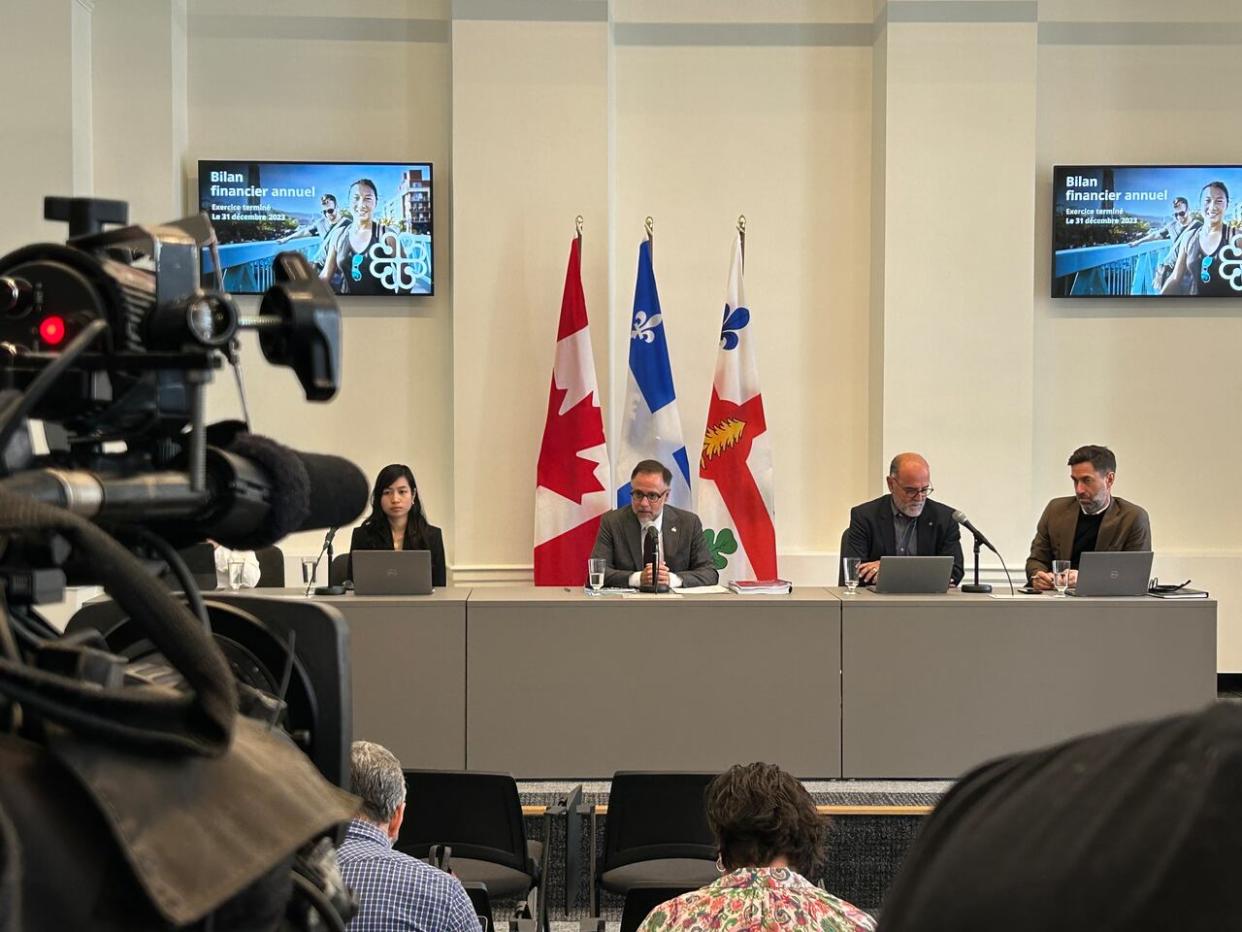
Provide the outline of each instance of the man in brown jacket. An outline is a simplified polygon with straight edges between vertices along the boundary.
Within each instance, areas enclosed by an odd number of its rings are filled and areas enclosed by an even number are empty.
[[[1039,521],[1026,564],[1026,574],[1033,588],[1044,590],[1053,588],[1051,561],[1056,560],[1071,560],[1070,586],[1075,585],[1080,555],[1087,551],[1143,551],[1152,549],[1149,516],[1142,507],[1113,496],[1111,492],[1116,470],[1116,457],[1106,446],[1088,445],[1075,450],[1068,460],[1075,496],[1050,500]]]

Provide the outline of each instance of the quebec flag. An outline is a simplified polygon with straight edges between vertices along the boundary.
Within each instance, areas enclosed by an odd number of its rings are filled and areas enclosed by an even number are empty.
[[[640,244],[630,335],[628,378],[621,423],[621,434],[617,461],[618,479],[617,503],[620,508],[630,503],[630,473],[641,459],[655,459],[664,464],[674,474],[667,503],[683,508],[691,507],[690,470],[679,417],[664,325],[653,270],[650,239]]]

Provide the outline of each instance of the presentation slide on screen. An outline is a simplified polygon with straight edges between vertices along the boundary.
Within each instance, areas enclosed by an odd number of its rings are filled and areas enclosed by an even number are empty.
[[[1057,166],[1053,177],[1053,296],[1161,296],[1242,297],[1242,201],[1242,166]]]
[[[199,203],[217,231],[225,289],[234,293],[264,293],[272,284],[272,259],[282,251],[294,250],[303,253],[334,292],[344,295],[428,295],[434,292],[432,253],[432,171],[429,163],[330,163],[205,160],[199,163]],[[214,279],[210,257],[204,257],[204,274]]]

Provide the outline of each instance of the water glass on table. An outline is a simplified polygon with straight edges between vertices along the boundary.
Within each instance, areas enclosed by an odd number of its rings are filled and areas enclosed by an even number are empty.
[[[591,590],[598,592],[603,587],[605,579],[606,561],[601,558],[592,558],[588,560],[588,582]]]
[[[245,564],[244,560],[238,559],[229,560],[227,569],[228,575],[228,584],[231,591],[238,591],[243,585]]]
[[[318,561],[316,557],[301,557],[302,575],[302,582],[309,587],[316,582],[317,567]]]
[[[1061,597],[1065,597],[1069,584],[1069,578],[1071,567],[1071,561],[1067,560],[1055,560],[1051,563],[1053,582],[1054,587]]]
[[[861,559],[856,557],[842,557],[843,577],[846,588],[846,595],[854,595],[859,582],[859,572]]]

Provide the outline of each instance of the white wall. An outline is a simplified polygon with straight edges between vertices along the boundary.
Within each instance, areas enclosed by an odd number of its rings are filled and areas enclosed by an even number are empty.
[[[450,54],[443,3],[304,3],[264,4],[262,13],[239,0],[193,0],[189,20],[189,143],[184,164],[191,200],[195,199],[198,159],[229,158],[386,161],[413,160],[433,162],[436,295],[430,298],[386,299],[342,298],[343,336],[342,388],[333,402],[307,404],[290,370],[272,368],[262,357],[254,340],[245,341],[243,356],[253,428],[296,448],[343,455],[358,463],[371,481],[384,464],[404,461],[412,466],[431,521],[444,529],[450,554],[454,538],[452,446],[453,395],[451,218],[453,210],[449,96]],[[239,414],[231,377],[222,373],[209,396],[209,415],[215,419]],[[288,569],[296,573],[294,556],[317,553],[322,534],[308,532],[283,542]]]
[[[747,280],[776,455],[778,544],[784,573],[802,584],[831,581],[849,505],[879,492],[888,456],[911,447],[930,456],[939,497],[966,510],[1000,542],[1012,568],[1021,565],[1040,507],[1065,489],[1065,455],[1084,441],[1113,444],[1121,461],[1117,491],[1151,510],[1161,575],[1192,576],[1221,596],[1220,669],[1242,669],[1242,569],[1234,536],[1240,509],[1212,469],[1232,461],[1238,442],[1228,427],[1242,378],[1232,360],[1240,326],[1233,306],[1055,302],[1048,299],[1049,176],[1055,162],[1231,162],[1242,138],[1226,90],[1241,78],[1242,10],[1229,0],[957,3],[782,0],[618,0],[271,2],[188,0],[188,9],[151,0],[14,0],[0,9],[0,64],[13,87],[37,72],[40,91],[8,102],[22,144],[0,146],[0,190],[8,209],[0,250],[63,233],[40,222],[42,194],[93,191],[134,201],[136,219],[157,220],[190,206],[198,158],[429,159],[436,163],[437,296],[429,300],[345,301],[345,387],[328,406],[303,403],[290,373],[272,368],[245,346],[254,427],[296,446],[349,455],[371,475],[387,461],[409,461],[462,582],[529,579],[535,458],[546,405],[555,326],[574,214],[585,217],[584,278],[607,422],[614,429],[624,384],[636,249],[646,214],[656,219],[656,263],[688,448],[699,446],[733,226],[739,212],[749,218]],[[212,416],[237,412],[229,380],[212,389]],[[1185,76],[1204,71],[1220,93],[1188,93]],[[289,540],[290,557],[316,548],[318,534]]]

